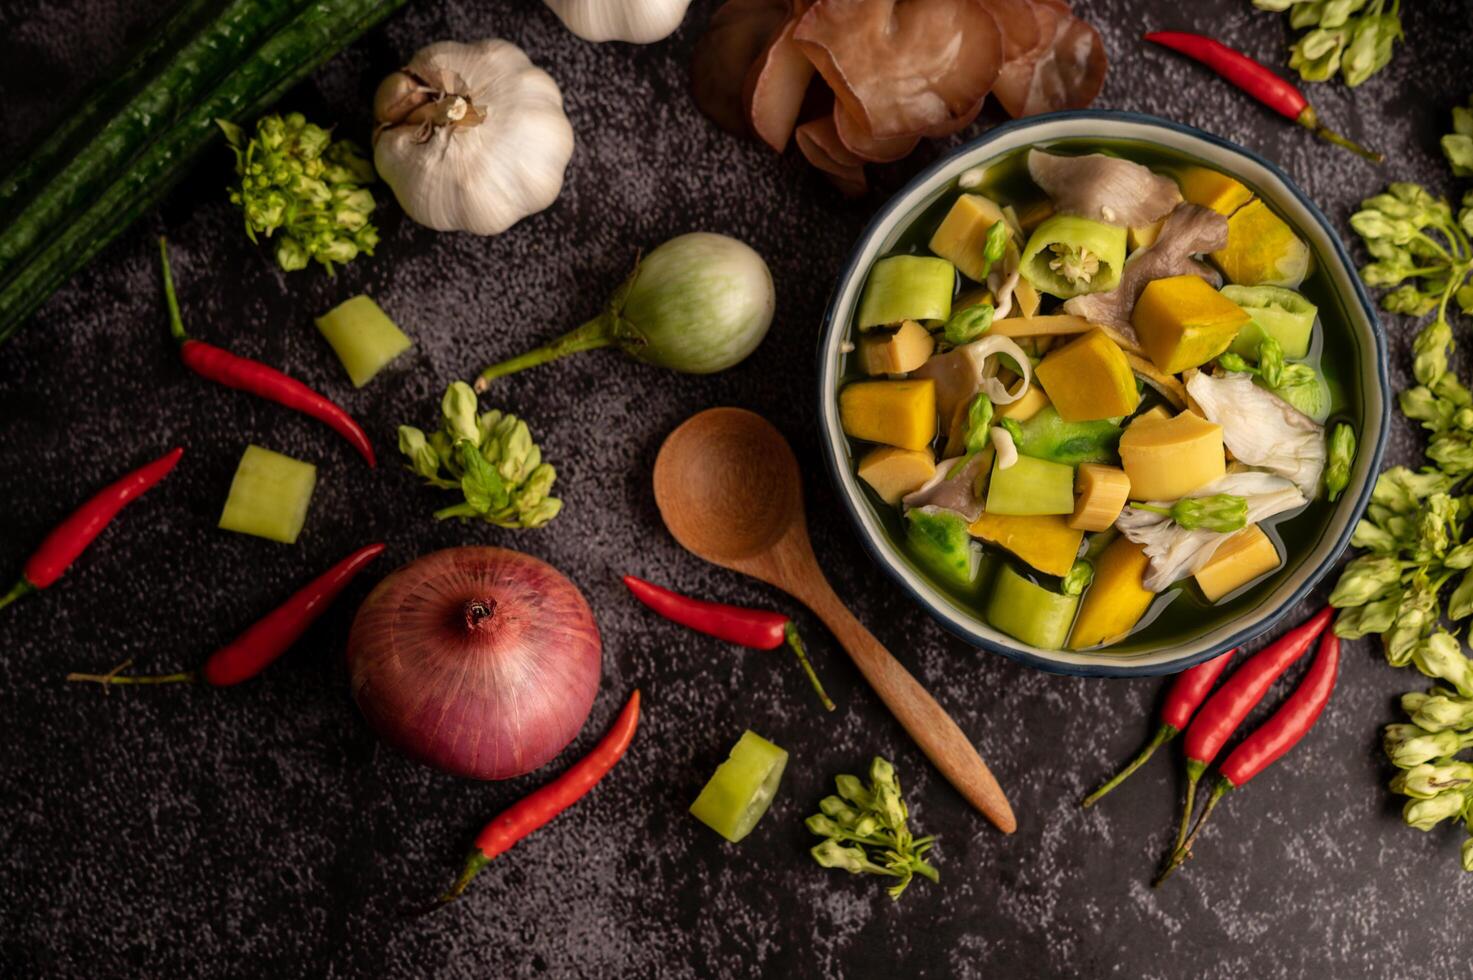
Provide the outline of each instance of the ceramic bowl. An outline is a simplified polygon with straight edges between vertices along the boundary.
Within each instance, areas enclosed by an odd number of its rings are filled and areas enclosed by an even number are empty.
[[[945,158],[914,179],[879,211],[856,245],[840,275],[824,319],[819,346],[818,415],[824,456],[841,498],[868,551],[889,576],[950,631],[971,644],[1047,671],[1086,676],[1160,675],[1179,671],[1249,641],[1267,630],[1311,591],[1347,546],[1356,521],[1367,502],[1380,464],[1389,420],[1390,398],[1385,337],[1345,247],[1323,214],[1280,168],[1252,151],[1192,127],[1149,116],[1124,112],[1076,111],[1035,117],[999,126]],[[960,173],[998,159],[1021,148],[1066,139],[1123,141],[1157,147],[1199,160],[1238,178],[1285,216],[1311,248],[1319,267],[1325,270],[1354,344],[1351,375],[1342,381],[1363,414],[1355,422],[1360,446],[1349,484],[1323,533],[1309,550],[1286,556],[1287,570],[1246,610],[1187,639],[1177,638],[1168,646],[1139,646],[1119,652],[1047,650],[1025,645],[988,626],[982,618],[925,578],[886,527],[856,477],[849,446],[840,426],[837,402],[844,346],[867,273],[874,261],[891,250],[912,221],[943,196],[953,192]]]

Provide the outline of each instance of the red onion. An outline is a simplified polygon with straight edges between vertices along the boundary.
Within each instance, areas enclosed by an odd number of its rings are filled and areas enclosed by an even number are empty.
[[[601,639],[590,608],[578,588],[551,565],[515,551],[491,547],[463,547],[434,552],[403,566],[379,583],[357,613],[348,639],[347,654],[354,699],[372,727],[386,740],[414,758],[450,773],[480,779],[505,779],[534,770],[554,758],[583,727],[593,702],[601,673]]]

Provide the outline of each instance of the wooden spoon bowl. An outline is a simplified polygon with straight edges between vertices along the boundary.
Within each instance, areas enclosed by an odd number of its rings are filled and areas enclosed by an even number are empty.
[[[1004,794],[967,737],[939,704],[848,610],[829,585],[812,550],[804,517],[799,466],[789,444],[775,427],[756,414],[735,408],[718,408],[696,414],[668,436],[657,457],[653,477],[656,502],[667,528],[684,548],[713,563],[754,576],[793,595],[820,617],[848,652],[855,665],[921,749],[962,795],[1004,832],[1016,830],[1016,820]]]

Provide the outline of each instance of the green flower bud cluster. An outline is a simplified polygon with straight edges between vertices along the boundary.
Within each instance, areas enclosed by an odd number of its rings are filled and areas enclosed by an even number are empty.
[[[526,422],[499,409],[480,413],[477,398],[471,386],[458,380],[449,387],[442,401],[442,427],[428,435],[416,427],[398,427],[399,449],[408,459],[408,468],[436,487],[461,490],[465,501],[436,511],[436,518],[478,519],[506,528],[538,528],[550,522],[562,509],[562,500],[549,496],[557,475],[552,465],[543,462],[540,448],[533,440]]]
[[[1245,497],[1225,493],[1206,496],[1180,499],[1168,507],[1139,503],[1130,505],[1135,509],[1168,516],[1185,530],[1206,530],[1218,533],[1232,533],[1243,529],[1247,523],[1248,503]]]
[[[1468,106],[1455,106],[1452,111],[1453,115],[1453,132],[1445,135],[1441,138],[1441,146],[1455,177],[1473,177],[1473,96],[1470,96]]]
[[[1239,354],[1229,352],[1219,356],[1217,362],[1226,371],[1256,375],[1260,386],[1270,391],[1305,415],[1318,419],[1327,411],[1328,392],[1321,374],[1308,364],[1286,361],[1281,344],[1274,338],[1268,337],[1259,343],[1256,366]]]
[[[876,756],[871,763],[869,787],[855,775],[841,774],[835,780],[838,794],[825,797],[819,804],[820,813],[810,816],[805,822],[809,831],[826,839],[811,849],[812,856],[822,867],[842,869],[852,874],[866,873],[900,879],[887,890],[893,899],[898,899],[916,875],[939,883],[939,872],[923,858],[935,841],[934,837],[914,838],[908,827],[908,809],[903,799],[894,767],[885,759]]]
[[[229,190],[230,201],[243,211],[247,235],[255,243],[260,235],[274,240],[276,261],[283,270],[296,271],[316,260],[331,274],[336,264],[346,263],[360,254],[372,255],[379,235],[370,218],[376,205],[372,193],[364,187],[377,179],[372,164],[351,141],[332,139],[330,131],[310,123],[299,113],[265,116],[257,122],[255,136],[249,138],[243,128],[224,120],[217,120],[235,154],[239,183]]]
[[[1455,758],[1459,752],[1473,745],[1473,698],[1445,687],[1434,687],[1425,692],[1410,692],[1402,697],[1402,708],[1411,718],[1411,722],[1386,726],[1383,745],[1389,760],[1401,770],[1389,785],[1393,792],[1409,797],[1402,811],[1405,823],[1426,833],[1445,820],[1460,820],[1473,835],[1473,763]],[[1473,836],[1462,846],[1463,870],[1473,871]],[[1462,658],[1454,643],[1451,653]],[[1466,673],[1466,665],[1455,670]]]
[[[1290,67],[1296,69],[1305,81],[1327,81],[1339,73],[1349,87],[1357,87],[1383,68],[1391,61],[1394,43],[1404,37],[1399,16],[1399,0],[1332,0],[1253,0],[1254,6],[1269,11],[1289,11],[1291,28],[1308,31],[1291,48]]]

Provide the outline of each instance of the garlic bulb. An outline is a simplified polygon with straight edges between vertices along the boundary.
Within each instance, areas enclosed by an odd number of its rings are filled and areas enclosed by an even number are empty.
[[[569,30],[584,40],[599,42],[614,40],[643,44],[661,40],[673,33],[683,20],[691,0],[544,0]]]
[[[421,49],[404,69],[385,78],[375,95],[374,165],[406,213],[417,222],[440,231],[462,230],[484,235],[499,234],[524,217],[547,208],[558,196],[573,147],[573,131],[563,111],[561,93],[555,81],[514,45],[496,38],[472,43],[438,42]]]

